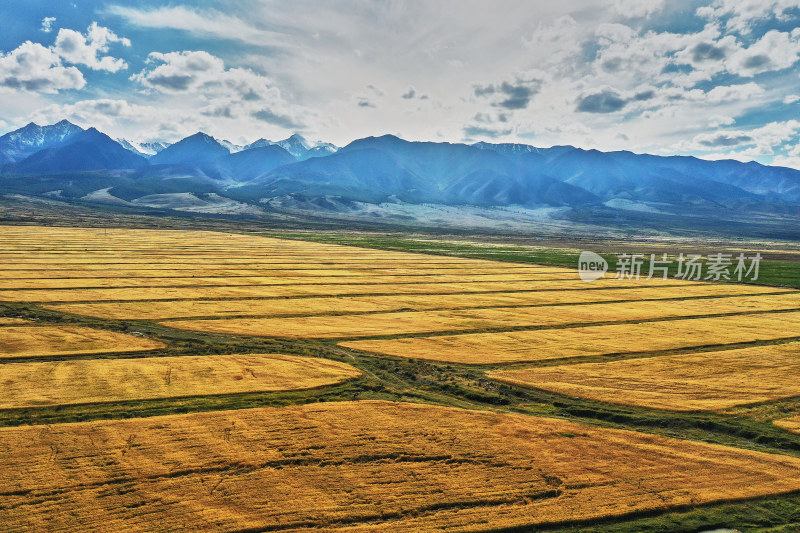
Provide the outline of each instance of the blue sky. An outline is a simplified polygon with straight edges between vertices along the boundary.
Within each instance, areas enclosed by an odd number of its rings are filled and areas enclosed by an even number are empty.
[[[800,168],[800,0],[609,0],[531,1],[420,0],[278,1],[125,2],[5,0],[0,5],[0,131],[12,130],[29,122],[52,123],[62,118],[136,141],[175,140],[199,130],[238,143],[282,138],[296,131],[311,139],[344,144],[358,137],[392,133],[411,140],[521,142],[542,146],[569,144],[590,148],[751,160]]]

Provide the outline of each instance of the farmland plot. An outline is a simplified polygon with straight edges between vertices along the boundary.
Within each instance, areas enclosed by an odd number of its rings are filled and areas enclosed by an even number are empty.
[[[786,429],[795,433],[800,433],[800,416],[795,416],[781,419],[774,421],[775,424]]]
[[[160,349],[166,347],[163,343],[141,337],[108,331],[76,326],[0,326],[0,358],[12,358],[103,353],[108,352],[134,352]]]
[[[3,394],[0,398],[0,409],[11,408],[164,398],[254,392],[269,392],[308,389],[336,383],[359,376],[360,372],[350,365],[324,359],[300,357],[276,354],[190,356],[124,359],[96,359],[8,364],[0,367],[0,380],[3,384]]]
[[[164,322],[166,326],[196,331],[276,337],[319,338],[343,338],[501,328],[566,325],[593,322],[607,322],[750,312],[800,308],[800,292],[784,295],[674,301],[629,302],[622,304],[597,304],[573,306],[553,306],[382,313],[357,316],[351,315],[273,319],[226,319]]]
[[[379,340],[358,340],[339,343],[344,347],[400,357],[416,358],[467,364],[494,364],[616,354],[635,353],[796,337],[800,329],[800,312],[742,315],[616,325],[588,326],[560,329],[470,334]]]
[[[0,471],[6,481],[0,519],[8,531],[165,530],[344,530],[415,531],[435,529],[469,530],[565,522],[800,490],[800,459],[521,415],[469,411],[435,406],[380,402],[343,402],[272,409],[257,409],[117,421],[0,429]]]
[[[537,388],[569,396],[585,398],[606,402],[669,410],[721,410],[734,406],[800,396],[800,344],[793,343],[782,345],[771,345],[742,349],[703,352],[598,363],[592,363],[530,368],[498,369],[487,373],[490,378],[518,385]]]
[[[630,301],[706,297],[719,298],[729,296],[775,293],[797,294],[796,292],[768,287],[736,285],[709,285],[682,287],[661,287],[572,291],[531,291],[457,294],[422,294],[371,296],[329,297],[310,297],[291,299],[192,300],[65,304],[47,305],[48,309],[77,315],[134,320],[150,320],[215,316],[267,316],[294,315],[309,316],[331,313],[350,313],[382,311],[444,309],[464,309],[486,307],[565,304],[616,301],[625,302]],[[713,300],[707,304],[713,306]]]
[[[800,459],[780,455],[794,436],[766,424],[729,420],[730,433],[710,431],[715,442],[770,450],[770,454],[518,414],[509,410],[550,413],[556,403],[531,407],[531,398],[550,396],[492,383],[480,369],[380,358],[381,354],[448,362],[522,365],[495,369],[491,377],[529,385],[531,361],[615,354],[656,356],[591,367],[577,384],[558,374],[549,383],[591,387],[597,404],[586,391],[563,389],[575,406],[621,411],[613,396],[665,409],[721,409],[740,402],[794,401],[795,353],[715,349],[718,359],[696,354],[664,355],[659,351],[794,338],[800,330],[800,292],[771,287],[655,279],[582,281],[569,269],[201,231],[0,227],[0,306],[4,315],[30,317],[31,323],[0,319],[0,423],[1,529],[11,531],[369,531],[488,530],[630,516],[800,491]],[[695,439],[694,417],[723,417],[662,411],[666,423],[681,418],[675,434]],[[326,338],[401,335],[410,338],[335,342]],[[82,356],[23,363],[10,358],[71,354]],[[130,350],[159,350],[153,354],[114,355]],[[167,346],[144,337],[152,333],[170,342]],[[243,334],[282,337],[268,340],[235,336]],[[427,404],[379,402],[411,398]],[[247,408],[298,402],[289,408]],[[739,437],[754,431],[773,440]],[[470,330],[525,330],[464,334]],[[138,335],[113,333],[124,327]],[[275,355],[271,351],[319,356]]]

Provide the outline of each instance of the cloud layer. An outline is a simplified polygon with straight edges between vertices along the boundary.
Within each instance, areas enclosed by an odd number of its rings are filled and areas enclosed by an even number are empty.
[[[26,37],[0,50],[0,90],[15,94],[18,110],[0,105],[9,125],[25,123],[34,114],[43,120],[63,114],[91,124],[103,124],[114,136],[137,135],[171,140],[201,129],[239,143],[296,132],[341,144],[366,135],[393,133],[412,139],[463,141],[489,140],[543,145],[570,144],[591,148],[691,154],[710,158],[731,157],[795,165],[798,130],[786,119],[797,114],[800,98],[796,90],[800,67],[800,0],[708,0],[700,2],[651,0],[576,0],[572,2],[459,0],[384,2],[243,0],[232,4],[208,0],[201,3],[175,2],[165,6],[97,2],[88,21],[59,6],[32,27]]]

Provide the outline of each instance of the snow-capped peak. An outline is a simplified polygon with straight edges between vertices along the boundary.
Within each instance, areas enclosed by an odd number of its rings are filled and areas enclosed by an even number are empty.
[[[115,140],[124,148],[132,152],[146,157],[150,157],[158,153],[167,147],[167,143],[157,141],[149,142],[136,142],[121,138]]]

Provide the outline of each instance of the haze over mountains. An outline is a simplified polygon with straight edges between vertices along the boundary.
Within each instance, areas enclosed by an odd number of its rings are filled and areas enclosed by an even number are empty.
[[[72,201],[194,212],[255,215],[266,210],[300,210],[375,217],[396,215],[401,210],[414,219],[414,206],[446,206],[459,209],[519,209],[567,215],[597,208],[607,215],[624,216],[639,213],[688,216],[698,213],[723,218],[749,212],[796,216],[800,211],[800,170],[731,161],[709,161],[683,156],[664,157],[623,151],[606,153],[567,146],[543,148],[517,144],[408,142],[390,135],[359,139],[340,149],[325,143],[312,144],[297,134],[277,143],[263,139],[242,147],[199,132],[171,145],[115,140],[93,128],[84,130],[64,120],[49,127],[31,124],[0,137],[0,192],[42,196]]]

